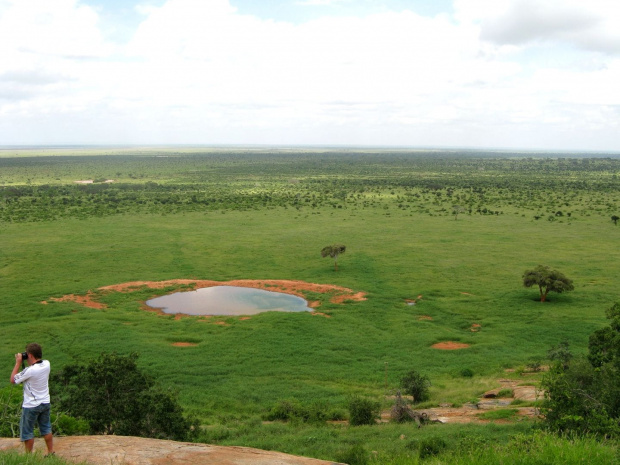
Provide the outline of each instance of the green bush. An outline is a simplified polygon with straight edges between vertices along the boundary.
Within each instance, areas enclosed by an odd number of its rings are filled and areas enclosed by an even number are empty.
[[[21,387],[10,386],[0,390],[0,437],[19,437],[19,425],[21,414],[22,397],[23,398]]]
[[[430,394],[429,390],[431,383],[428,377],[419,373],[415,370],[412,370],[402,378],[400,384],[406,394],[411,395],[414,403],[424,402],[430,398]]]
[[[344,452],[338,453],[336,457],[337,462],[344,463],[351,465],[365,465],[369,463],[368,453],[363,446],[358,444],[359,445],[355,445],[348,450]]]
[[[513,390],[509,388],[504,388],[506,389],[502,389],[497,393],[497,397],[502,398],[509,398],[514,397],[514,392]]]
[[[461,377],[468,378],[472,378],[474,375],[474,371],[468,368],[464,368],[466,369],[461,370],[460,375]]]
[[[181,440],[188,439],[196,430],[196,426],[183,416],[182,408],[178,402],[176,393],[156,386],[153,379],[139,370],[136,363],[137,353],[126,356],[104,353],[97,359],[91,361],[86,365],[70,365],[51,376],[52,401],[60,410],[87,421],[93,434],[112,434]]]
[[[431,437],[424,439],[420,440],[418,444],[419,450],[419,455],[420,459],[424,459],[433,456],[437,455],[447,448],[447,442],[441,438],[437,437]]]
[[[341,420],[345,418],[345,414],[337,410],[330,410],[326,403],[322,402],[316,402],[306,405],[302,404],[295,400],[284,400],[275,405],[267,414],[263,416],[263,419],[269,421],[300,421],[306,423],[323,423],[329,420]]]
[[[63,436],[82,435],[86,435],[90,433],[90,426],[87,420],[75,418],[65,414],[62,413],[58,414],[52,414],[53,430],[54,434]]]
[[[351,426],[366,425],[371,425],[375,424],[380,412],[380,406],[378,402],[375,402],[369,399],[365,399],[360,397],[352,397],[349,402],[349,422]]]
[[[590,434],[602,437],[620,437],[620,303],[607,310],[607,316],[611,321],[609,326],[596,331],[590,336],[588,357],[559,357],[542,381],[542,386],[545,391],[545,401],[543,407],[547,426],[553,430],[563,432],[576,432],[582,434]]]

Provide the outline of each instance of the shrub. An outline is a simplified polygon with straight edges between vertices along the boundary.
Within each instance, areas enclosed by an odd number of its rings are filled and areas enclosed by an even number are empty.
[[[570,350],[568,341],[562,341],[556,346],[550,348],[547,354],[549,360],[554,361],[559,361],[563,366],[567,366],[573,356]]]
[[[371,400],[359,397],[353,397],[349,402],[349,422],[351,426],[366,425],[371,425],[375,424],[377,418],[379,417],[380,407],[379,403]]]
[[[52,415],[53,430],[54,434],[67,436],[78,435],[86,435],[90,433],[90,426],[87,420],[79,419],[62,413],[57,415]]]
[[[358,444],[359,445],[355,445],[345,452],[341,452],[336,455],[336,460],[341,463],[345,463],[349,465],[365,465],[369,463],[368,453],[363,446]]]
[[[414,370],[412,370],[402,378],[400,384],[406,394],[412,395],[414,404],[428,400],[430,397],[429,387],[431,386],[431,382],[427,376],[421,374]]]
[[[470,368],[466,368],[462,370],[461,369],[460,376],[466,378],[471,378],[474,376],[474,372]]]
[[[607,311],[607,317],[612,321],[609,326],[596,331],[590,336],[588,357],[576,357],[572,359],[560,356],[543,379],[542,386],[545,390],[544,410],[546,415],[546,424],[550,429],[562,432],[572,432],[595,435],[603,437],[620,437],[620,304],[616,304]]]
[[[22,389],[12,386],[10,386],[0,390],[0,437],[19,437],[19,424],[21,415],[22,393]]]
[[[446,441],[441,438],[437,437],[430,437],[419,441],[419,455],[420,459],[424,459],[433,456],[437,455],[448,447]]]
[[[533,372],[537,372],[541,371],[542,367],[542,361],[539,359],[535,359],[526,364],[526,366],[529,370]]]
[[[114,434],[178,440],[188,439],[197,429],[184,416],[175,392],[158,387],[153,379],[139,370],[136,363],[137,353],[126,356],[104,353],[97,359],[91,361],[86,365],[70,365],[51,376],[51,386],[52,401],[61,410],[67,412],[71,415],[88,421],[92,433]]]
[[[497,393],[497,397],[502,398],[514,397],[514,392],[513,390],[509,388],[504,388],[506,389],[502,389]]]
[[[395,399],[395,403],[390,412],[391,416],[391,420],[398,423],[402,423],[410,421],[413,421],[414,417],[412,409],[408,406],[406,402],[402,397],[399,390]]]
[[[294,400],[283,400],[273,407],[263,418],[268,421],[298,421],[312,423],[323,423],[329,420],[342,420],[346,416],[344,412],[337,410],[329,410],[329,408],[324,402],[314,402],[307,405],[302,404]]]

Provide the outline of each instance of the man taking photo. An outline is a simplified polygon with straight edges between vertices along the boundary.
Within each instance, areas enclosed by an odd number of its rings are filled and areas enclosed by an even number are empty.
[[[42,349],[40,345],[35,343],[31,343],[26,346],[26,352],[15,354],[15,365],[11,374],[10,380],[12,384],[23,384],[23,396],[22,413],[20,421],[20,440],[24,443],[26,452],[31,452],[34,445],[34,426],[38,423],[40,434],[44,439],[47,447],[48,455],[54,455],[50,414],[50,399],[48,382],[50,371],[50,362],[42,359]],[[22,362],[27,362],[28,366],[19,372]]]

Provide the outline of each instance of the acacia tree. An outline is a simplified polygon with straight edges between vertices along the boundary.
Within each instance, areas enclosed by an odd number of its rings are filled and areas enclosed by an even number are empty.
[[[454,205],[452,210],[452,214],[454,215],[455,220],[457,220],[460,213],[462,213],[466,212],[466,209],[463,207],[459,205]]]
[[[321,251],[321,256],[324,258],[328,256],[334,259],[335,270],[338,271],[337,264],[337,260],[339,255],[345,253],[346,249],[346,245],[337,244],[331,245],[324,247]]]
[[[545,302],[548,293],[553,291],[559,293],[570,291],[574,290],[573,282],[562,273],[547,266],[539,265],[537,267],[531,270],[526,270],[523,275],[523,283],[524,287],[531,287],[535,285],[539,286],[540,296],[540,301]]]

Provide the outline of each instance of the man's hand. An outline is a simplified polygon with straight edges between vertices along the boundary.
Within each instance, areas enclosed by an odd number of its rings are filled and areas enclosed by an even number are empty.
[[[15,358],[16,362],[11,374],[10,380],[11,384],[15,384],[15,376],[20,370],[20,369],[22,362],[22,352],[15,354]]]

